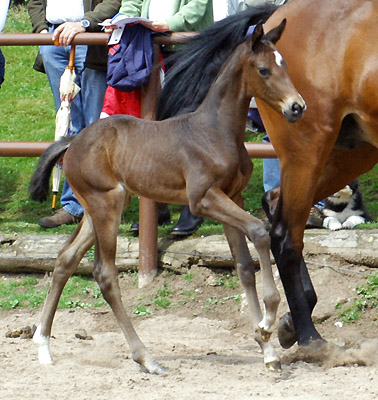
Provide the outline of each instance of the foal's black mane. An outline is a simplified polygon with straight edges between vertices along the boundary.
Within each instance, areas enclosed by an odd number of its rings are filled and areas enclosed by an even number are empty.
[[[261,21],[265,22],[277,8],[277,6],[268,5],[256,7],[251,7],[244,11],[217,22],[196,36],[181,50],[172,58],[173,64],[166,76],[164,86],[159,99],[157,110],[157,120],[162,120],[177,115],[195,111],[203,101],[222,66],[237,46],[244,41],[249,26],[254,25]]]

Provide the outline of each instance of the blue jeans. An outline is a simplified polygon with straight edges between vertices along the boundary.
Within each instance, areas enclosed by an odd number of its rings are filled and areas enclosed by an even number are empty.
[[[263,159],[263,183],[265,192],[270,190],[280,185],[280,166],[278,158],[274,158],[270,159]],[[263,142],[268,143],[270,142],[268,136],[263,137]]]
[[[86,126],[98,119],[102,108],[103,100],[106,88],[106,71],[102,71],[84,68],[87,50],[87,46],[83,45],[76,45],[75,60],[76,83],[82,88],[71,104],[71,116],[74,135],[78,133]],[[40,51],[53,95],[56,111],[60,106],[60,96],[59,89],[61,76],[65,70],[69,60],[70,46],[63,47],[57,46],[41,46]],[[76,198],[66,180],[65,179],[60,202],[64,209],[72,215],[79,217],[83,216],[84,210]]]
[[[106,72],[87,68],[85,68],[82,74],[82,90],[81,90],[83,105],[83,109],[87,111],[83,113],[84,127],[89,125],[99,118],[101,111],[106,88],[107,87],[106,80]],[[78,201],[66,179],[64,182],[61,199],[61,203],[64,209],[72,215],[79,217],[83,217],[84,209]]]

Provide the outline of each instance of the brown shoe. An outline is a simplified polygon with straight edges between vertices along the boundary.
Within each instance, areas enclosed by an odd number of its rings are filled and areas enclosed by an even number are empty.
[[[81,218],[73,216],[73,215],[69,213],[63,208],[60,208],[54,215],[50,217],[45,217],[39,220],[38,223],[41,227],[48,228],[53,228],[58,227],[65,224],[73,224],[78,223],[81,219]]]

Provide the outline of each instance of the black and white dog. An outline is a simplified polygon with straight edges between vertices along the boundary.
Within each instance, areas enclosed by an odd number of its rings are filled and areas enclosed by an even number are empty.
[[[372,220],[364,205],[361,193],[358,188],[358,178],[339,191],[326,199],[325,202],[323,212],[324,215],[323,226],[332,230],[349,229],[353,229],[355,226]]]

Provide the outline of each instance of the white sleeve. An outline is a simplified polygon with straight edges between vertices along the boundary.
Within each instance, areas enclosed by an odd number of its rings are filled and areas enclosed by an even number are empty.
[[[0,0],[0,32],[3,30],[6,20],[10,0]]]

